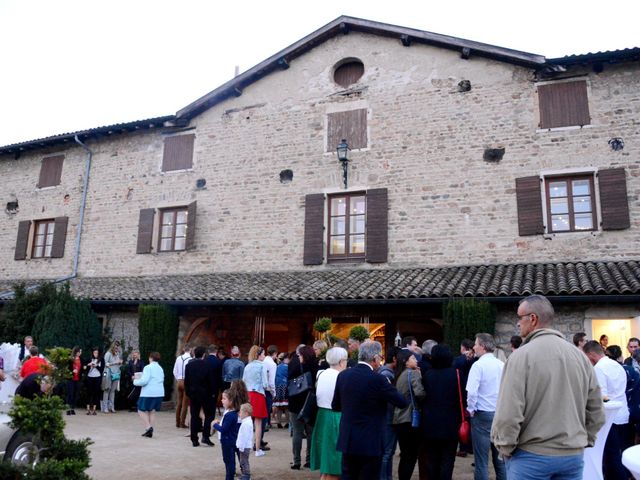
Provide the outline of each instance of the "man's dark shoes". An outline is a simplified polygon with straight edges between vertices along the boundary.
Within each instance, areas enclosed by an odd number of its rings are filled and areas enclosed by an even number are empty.
[[[207,445],[211,447],[215,446],[215,444],[208,438],[203,438],[201,441],[201,443]]]
[[[198,440],[192,440],[192,443],[193,447],[199,447],[200,443],[199,444]]]
[[[145,437],[152,438],[153,434],[153,427],[151,427],[145,431],[141,436]]]
[[[304,464],[304,468],[310,468],[310,464],[311,463],[307,462]]]
[[[292,464],[290,468],[294,470],[300,470],[301,468],[302,467],[298,464]]]

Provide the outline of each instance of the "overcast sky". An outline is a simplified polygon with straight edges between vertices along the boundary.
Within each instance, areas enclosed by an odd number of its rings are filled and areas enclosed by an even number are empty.
[[[180,1],[150,0],[0,0],[0,146],[78,130],[172,114],[230,79],[237,65],[243,72],[341,15],[347,15],[454,36],[552,57],[640,46],[638,23],[640,4],[637,0],[613,0],[593,2],[566,0],[538,0],[534,2],[459,0],[449,2],[425,0],[315,0]]]

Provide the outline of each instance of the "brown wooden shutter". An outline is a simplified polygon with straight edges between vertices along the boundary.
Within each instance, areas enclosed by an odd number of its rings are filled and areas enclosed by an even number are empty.
[[[366,194],[366,261],[370,263],[380,263],[387,262],[388,252],[388,190],[385,188],[368,190]]]
[[[152,247],[153,230],[155,210],[154,208],[149,208],[145,209],[141,209],[139,215],[138,234],[136,254],[146,254],[151,253]]]
[[[540,117],[540,128],[550,128],[572,126],[581,126],[590,124],[590,119],[586,81],[576,81],[572,82],[557,83],[538,86],[538,90]]]
[[[188,205],[187,210],[187,227],[185,247],[186,250],[191,250],[195,247],[196,221],[196,206],[197,202],[195,201]]]
[[[20,221],[18,225],[18,231],[15,251],[14,256],[14,260],[25,260],[26,258],[31,224],[31,221]]]
[[[337,68],[334,73],[334,81],[338,84],[346,88],[350,85],[356,83],[362,76],[364,72],[364,65],[360,62],[356,61],[346,63]]]
[[[61,180],[61,176],[64,159],[64,155],[58,155],[56,156],[46,157],[42,159],[40,174],[37,187],[40,188],[59,185]]]
[[[630,220],[627,194],[625,168],[613,168],[598,171],[598,177],[601,209],[602,215],[602,230],[618,230],[630,228]]]
[[[324,258],[323,254],[324,250],[323,246],[324,234],[324,208],[325,198],[324,194],[310,194],[305,196],[305,223],[304,242],[303,265],[318,265],[323,263]]]
[[[331,152],[335,151],[339,143],[341,143],[342,139],[346,139],[350,149],[359,149],[368,147],[367,134],[367,109],[359,109],[355,110],[332,113],[328,114],[327,152]]]
[[[68,221],[68,217],[58,217],[54,219],[54,232],[51,251],[51,258],[62,258],[64,254],[67,232]]]
[[[182,170],[192,168],[193,162],[193,154],[195,134],[179,135],[165,138],[162,171],[167,171]]]
[[[516,188],[519,234],[521,236],[535,235],[544,233],[541,191],[541,182],[539,176],[516,178]]]

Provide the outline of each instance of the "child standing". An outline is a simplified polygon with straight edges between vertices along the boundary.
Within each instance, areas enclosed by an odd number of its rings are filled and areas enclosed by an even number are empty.
[[[219,432],[219,438],[222,450],[223,460],[225,464],[226,473],[225,480],[234,480],[235,474],[235,452],[239,426],[238,419],[238,412],[239,406],[236,398],[231,396],[229,390],[225,390],[222,395],[222,403],[224,411],[220,424],[217,420],[212,427]]]
[[[254,435],[252,416],[253,410],[250,403],[243,403],[240,407],[240,412],[239,416],[241,421],[236,444],[240,464],[241,474],[241,480],[250,480],[251,477],[249,459],[253,444],[253,433]]]

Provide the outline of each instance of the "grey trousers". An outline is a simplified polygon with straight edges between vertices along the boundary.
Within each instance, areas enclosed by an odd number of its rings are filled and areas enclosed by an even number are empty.
[[[118,388],[120,380],[111,381],[111,385],[109,389],[103,391],[103,400],[101,404],[101,408],[103,412],[111,411],[115,411],[115,404],[114,404],[116,392]]]
[[[244,449],[242,450],[238,450],[238,455],[241,473],[241,480],[249,480],[251,475],[250,468],[249,458],[251,453],[251,449]]]
[[[305,463],[310,463],[310,443],[312,432],[312,427],[297,418],[298,413],[289,412],[290,423],[292,430],[292,442],[293,464],[300,466],[302,465],[301,458],[302,443],[303,437],[306,433],[306,450]]]

